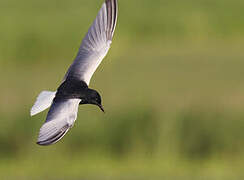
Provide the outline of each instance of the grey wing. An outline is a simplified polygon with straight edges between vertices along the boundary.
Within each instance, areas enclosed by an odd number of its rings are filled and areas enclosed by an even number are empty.
[[[106,55],[110,47],[110,46],[116,25],[118,8],[117,7],[117,0],[106,0],[103,4],[96,18],[82,42],[78,53],[73,63],[70,67],[65,77],[69,76],[77,78],[84,81],[89,85],[90,80],[92,76],[103,59]]]
[[[42,145],[49,145],[57,143],[69,130],[73,125],[77,117],[77,115],[79,104],[81,100],[77,99],[68,99],[64,100],[61,100],[56,102],[54,101],[48,113],[46,121],[43,125],[40,130],[38,139],[37,144]]]

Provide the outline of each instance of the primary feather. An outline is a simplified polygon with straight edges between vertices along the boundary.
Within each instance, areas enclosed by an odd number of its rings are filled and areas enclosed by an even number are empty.
[[[110,47],[110,46],[116,25],[117,19],[117,0],[106,0],[99,12],[96,18],[85,37],[83,40],[78,53],[73,63],[70,67],[65,77],[70,76],[85,81],[89,85],[92,76],[103,59],[106,55]]]
[[[77,117],[78,107],[81,100],[79,99],[67,99],[69,100],[54,101],[48,113],[46,121],[42,127],[41,127],[37,143],[41,145],[48,145],[53,144],[60,140],[68,131],[73,125]]]

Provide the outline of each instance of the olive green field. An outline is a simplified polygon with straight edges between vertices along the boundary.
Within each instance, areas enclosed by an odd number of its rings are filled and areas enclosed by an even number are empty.
[[[78,117],[74,126],[62,140],[55,145],[43,147],[36,144],[39,130],[46,118],[47,110],[30,118],[30,110],[40,92],[44,90],[55,91],[60,84],[69,66],[75,58],[82,39],[95,18],[103,0],[44,0],[40,1],[28,0],[0,0],[0,180],[239,180],[244,179],[244,19],[244,0],[238,0],[118,0],[119,6],[118,21],[110,51],[93,76],[89,87],[96,89],[102,96],[102,100],[106,113],[104,114],[94,105],[83,105],[79,107]]]

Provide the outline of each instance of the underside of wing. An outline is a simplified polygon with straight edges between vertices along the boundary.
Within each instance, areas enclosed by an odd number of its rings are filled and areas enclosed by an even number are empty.
[[[46,121],[41,128],[40,131],[37,144],[42,145],[49,145],[57,143],[69,130],[73,125],[77,117],[78,108],[80,101],[79,99],[70,99],[68,100],[64,100],[54,101],[48,113]]]
[[[99,12],[88,32],[83,40],[80,48],[76,58],[72,65],[70,67],[66,75],[66,76],[72,76],[79,79],[85,81],[89,85],[90,80],[93,74],[94,73],[104,57],[105,57],[110,47],[115,29],[117,20],[117,15],[118,11],[117,0],[106,0]]]

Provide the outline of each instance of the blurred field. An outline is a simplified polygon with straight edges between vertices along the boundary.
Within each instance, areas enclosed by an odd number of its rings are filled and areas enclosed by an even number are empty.
[[[32,118],[28,114],[40,90],[55,90],[75,56],[81,40],[97,13],[102,1],[74,0],[64,1],[0,0],[0,80],[1,84],[0,105],[1,129],[0,134],[0,180],[61,180],[65,179],[76,180],[116,180],[162,180],[226,180],[243,179],[244,149],[244,82],[244,48],[244,0],[178,0],[172,1],[156,0],[152,1],[142,0],[138,1],[120,0],[118,24],[111,50],[91,81],[91,86],[102,93],[106,114],[102,114],[95,106],[81,106],[75,126],[60,143],[50,147],[40,147],[35,144],[40,126],[44,122],[47,111]]]

